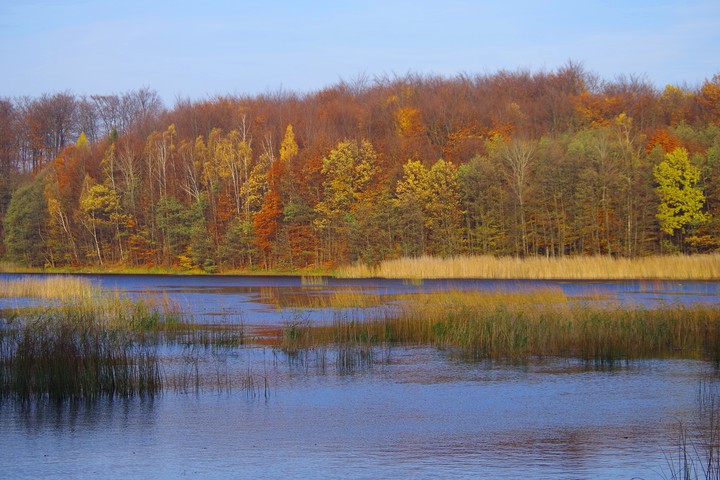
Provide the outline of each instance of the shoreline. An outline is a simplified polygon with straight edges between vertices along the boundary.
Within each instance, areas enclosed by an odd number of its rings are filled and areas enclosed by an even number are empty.
[[[387,260],[374,267],[359,263],[324,269],[320,268],[287,270],[237,269],[210,271],[196,269],[192,270],[170,267],[83,267],[33,268],[7,264],[0,265],[0,273],[13,274],[54,274],[77,275],[89,274],[114,275],[230,276],[317,277],[367,279],[404,279],[411,280],[456,279],[523,280],[595,280],[599,281],[624,280],[720,280],[720,254],[714,254],[654,256],[634,258],[616,258],[603,256],[581,257],[527,257],[458,256],[445,258],[428,256]]]

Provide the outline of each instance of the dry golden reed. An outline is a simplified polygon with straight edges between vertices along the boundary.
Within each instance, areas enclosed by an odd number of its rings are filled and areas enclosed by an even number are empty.
[[[337,277],[350,278],[364,278],[368,277],[422,279],[447,278],[520,279],[576,279],[601,280],[642,279],[713,280],[720,279],[720,254],[686,256],[681,255],[632,258],[616,258],[605,256],[579,257],[534,257],[528,258],[481,256],[461,256],[442,258],[426,256],[414,258],[405,258],[384,261],[378,267],[372,267],[362,264],[357,264],[340,268],[336,273]]]
[[[99,289],[92,284],[89,280],[78,276],[55,275],[45,276],[34,276],[31,275],[12,280],[0,281],[0,297],[8,298],[13,297],[25,297],[53,299],[90,298],[99,295]]]

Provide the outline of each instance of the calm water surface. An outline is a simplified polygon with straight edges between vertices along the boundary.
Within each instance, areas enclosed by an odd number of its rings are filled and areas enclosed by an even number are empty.
[[[250,347],[237,350],[206,353],[203,369],[260,379],[268,388],[247,390],[237,381],[228,390],[172,388],[153,398],[103,400],[93,404],[0,401],[0,478],[524,478],[670,478],[668,460],[677,457],[678,425],[693,426],[698,418],[698,387],[719,389],[718,373],[711,363],[691,361],[643,361],[610,369],[596,369],[571,360],[547,360],[518,365],[489,362],[467,363],[436,349],[407,347],[375,351],[374,363],[350,370],[337,368],[330,353],[316,351],[316,357],[295,363],[269,348]],[[282,307],[283,297],[303,292],[321,296],[341,288],[381,294],[454,288],[536,288],[555,285],[574,298],[601,292],[623,302],[654,304],[659,302],[718,303],[718,284],[711,282],[528,282],[434,281],[412,286],[401,281],[331,280],[320,286],[304,286],[299,278],[257,277],[88,276],[106,289],[136,295],[169,295],[202,321],[242,321],[248,325],[283,325],[294,313]],[[325,320],[329,312],[313,311],[314,318]]]
[[[667,459],[675,455],[679,421],[691,424],[696,413],[699,378],[715,384],[715,372],[706,363],[682,361],[642,362],[610,371],[589,370],[565,360],[519,366],[484,363],[470,365],[455,361],[432,349],[405,349],[389,353],[385,363],[348,375],[274,365],[268,352],[252,348],[242,353],[258,370],[265,357],[265,373],[270,379],[270,395],[250,396],[241,391],[194,393],[168,392],[154,398],[102,401],[95,404],[34,404],[0,403],[0,456],[4,478],[540,478],[659,478],[668,473]]]

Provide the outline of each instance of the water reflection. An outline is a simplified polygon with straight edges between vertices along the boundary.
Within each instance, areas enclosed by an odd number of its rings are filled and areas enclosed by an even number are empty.
[[[207,478],[305,476],[309,478],[464,478],[480,476],[492,478],[654,478],[665,466],[665,455],[675,450],[678,419],[692,419],[697,409],[696,395],[699,378],[716,389],[717,376],[710,364],[688,361],[646,361],[610,371],[588,370],[576,362],[550,360],[518,366],[487,362],[468,364],[426,347],[393,350],[385,363],[347,375],[335,370],[294,369],[258,348],[240,356],[246,366],[269,375],[271,392],[270,398],[253,398],[234,392],[167,393],[153,398],[105,399],[94,402],[0,402],[0,465],[7,478],[174,478],[191,475]]]
[[[156,400],[152,397],[140,397],[138,398],[104,398],[93,400],[63,400],[35,399],[27,401],[14,401],[6,399],[0,403],[0,415],[6,419],[15,419],[14,428],[22,429],[30,436],[43,436],[50,430],[59,435],[72,434],[79,431],[90,432],[109,428],[122,431],[137,425],[142,425],[153,428],[155,415],[154,408]]]

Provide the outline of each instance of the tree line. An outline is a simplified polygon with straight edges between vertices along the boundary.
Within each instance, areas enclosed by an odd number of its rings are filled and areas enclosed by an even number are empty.
[[[401,256],[475,254],[527,256],[606,255],[630,257],[673,252],[708,252],[720,249],[720,75],[694,87],[668,85],[661,91],[636,76],[604,81],[573,62],[551,72],[505,71],[485,75],[446,77],[414,75],[369,79],[361,76],[306,95],[284,91],[252,96],[230,96],[194,101],[181,99],[169,110],[149,88],[118,95],[78,97],[68,92],[34,98],[0,99],[0,208],[4,253],[9,260],[37,266],[174,266],[186,269],[297,268],[330,266],[357,261],[372,264]]]

